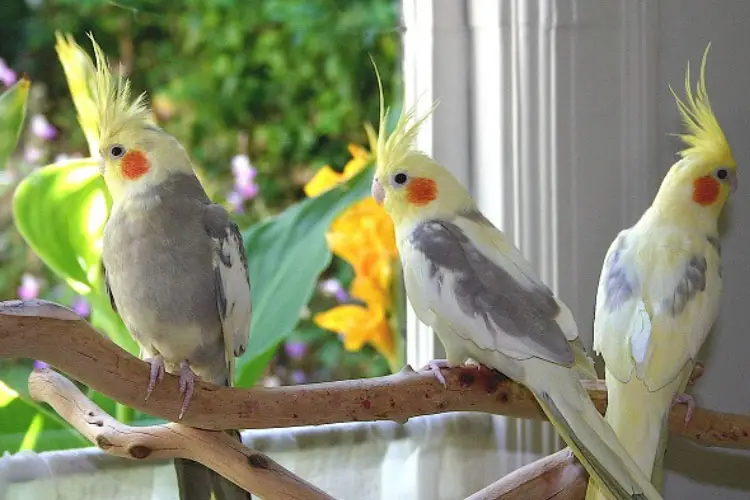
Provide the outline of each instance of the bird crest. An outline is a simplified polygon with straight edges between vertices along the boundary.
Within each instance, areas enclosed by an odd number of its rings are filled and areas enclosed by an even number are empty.
[[[378,131],[376,132],[371,124],[367,123],[365,127],[371,149],[376,159],[377,171],[388,171],[400,164],[409,156],[420,153],[414,149],[414,141],[420,127],[432,113],[437,105],[437,101],[421,116],[417,118],[416,104],[406,111],[401,113],[393,131],[389,134],[386,129],[390,111],[390,107],[386,107],[381,77],[375,63],[371,58],[377,79],[379,90],[379,101],[380,105]]]
[[[106,56],[91,34],[89,34],[94,50],[96,62],[94,101],[96,105],[98,118],[99,139],[101,144],[107,144],[110,138],[129,128],[141,128],[154,125],[151,112],[147,105],[145,92],[131,99],[131,86],[129,80],[120,74],[114,75],[110,72]]]
[[[699,78],[695,93],[692,92],[690,76],[690,66],[688,62],[685,77],[686,96],[684,101],[679,98],[671,86],[669,88],[676,100],[678,108],[684,124],[688,132],[684,134],[677,134],[683,141],[688,146],[679,152],[682,157],[695,156],[715,164],[734,167],[736,164],[725,136],[710,105],[705,82],[705,70],[708,52],[711,45],[710,42],[704,52],[701,65]]]

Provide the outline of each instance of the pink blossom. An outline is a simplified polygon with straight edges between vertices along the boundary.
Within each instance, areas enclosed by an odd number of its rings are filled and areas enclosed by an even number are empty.
[[[321,282],[319,288],[324,295],[335,297],[337,301],[342,302],[348,301],[349,297],[346,291],[343,287],[340,281],[332,278]]]
[[[18,295],[21,300],[32,300],[37,298],[39,294],[41,286],[39,280],[31,274],[25,273],[22,277],[20,286],[17,291]]]
[[[36,164],[42,159],[43,155],[42,150],[36,147],[29,145],[24,148],[24,159],[26,163],[31,164]]]
[[[255,182],[257,171],[251,164],[247,155],[239,154],[233,157],[231,161],[232,172],[235,180],[235,184],[234,191],[245,200],[249,200],[255,198],[258,194],[259,188]]]
[[[50,124],[46,117],[40,114],[36,114],[31,119],[31,130],[34,135],[46,141],[53,139],[57,135],[57,130],[54,126]]]
[[[235,212],[240,213],[244,213],[244,202],[245,200],[240,193],[235,191],[231,191],[227,197],[227,201],[232,207]]]
[[[285,352],[291,359],[298,359],[302,358],[305,354],[307,350],[307,346],[304,342],[300,342],[286,341],[284,347]]]
[[[14,84],[17,80],[17,75],[7,64],[1,57],[0,60],[0,80],[7,88]]]
[[[83,297],[79,296],[73,301],[72,308],[74,312],[80,316],[85,318],[89,316],[90,312],[90,307],[88,301]]]

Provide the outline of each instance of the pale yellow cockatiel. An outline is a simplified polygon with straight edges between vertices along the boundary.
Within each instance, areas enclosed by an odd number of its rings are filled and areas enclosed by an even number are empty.
[[[575,322],[569,310],[539,278],[517,248],[481,214],[470,195],[446,169],[413,147],[413,140],[425,116],[410,124],[414,109],[401,116],[394,132],[387,136],[385,131],[386,113],[381,91],[381,114],[378,134],[368,126],[372,151],[376,154],[377,167],[372,187],[373,197],[384,206],[394,222],[407,295],[419,319],[434,329],[445,348],[447,361],[430,363],[436,378],[445,383],[438,367],[461,364],[469,358],[501,372],[531,389],[550,420],[592,476],[602,483],[614,500],[661,499],[660,495],[630,457],[609,426],[598,412],[580,381],[581,372],[595,377],[592,364],[581,346]]]
[[[657,488],[661,489],[661,471],[667,436],[667,417],[674,400],[688,403],[687,420],[692,413],[693,401],[684,391],[699,351],[717,316],[722,285],[718,220],[723,207],[737,184],[736,164],[727,141],[710,106],[705,83],[707,47],[703,57],[697,91],[693,95],[688,65],[685,82],[687,96],[685,102],[674,96],[688,132],[681,136],[687,147],[665,177],[652,205],[634,226],[619,233],[606,254],[597,293],[594,328],[594,349],[604,357],[609,403],[606,418],[637,463]],[[586,500],[600,499],[595,486],[590,486]]]

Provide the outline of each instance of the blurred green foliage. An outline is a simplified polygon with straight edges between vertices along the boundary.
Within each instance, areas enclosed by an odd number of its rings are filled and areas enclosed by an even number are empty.
[[[86,145],[54,47],[54,31],[69,32],[88,50],[86,32],[91,32],[114,63],[118,61],[138,92],[147,91],[161,125],[180,140],[192,156],[201,179],[213,199],[222,203],[232,188],[231,157],[246,153],[258,173],[259,196],[245,203],[243,212],[233,214],[248,239],[261,238],[269,220],[321,220],[308,226],[319,250],[309,268],[311,277],[331,261],[330,254],[320,247],[320,237],[334,212],[365,194],[366,174],[352,180],[353,192],[347,195],[348,186],[328,195],[328,202],[303,201],[303,207],[270,219],[303,197],[302,186],[323,163],[339,170],[348,158],[347,143],[366,144],[362,123],[375,119],[378,112],[377,82],[368,55],[372,55],[381,71],[388,96],[401,95],[397,61],[401,47],[397,0],[187,0],[182,2],[78,0],[6,0],[0,4],[0,57],[18,73],[27,73],[33,82],[28,114],[45,116],[58,132],[54,139],[41,139],[28,127],[21,135],[22,146],[0,175],[0,299],[15,298],[22,273],[27,272],[39,277],[40,297],[70,305],[77,296],[67,281],[44,266],[24,242],[11,222],[11,193],[22,180],[61,153],[86,155]],[[300,313],[301,323],[292,315],[286,328],[294,328],[286,346],[303,345],[305,349],[277,349],[279,338],[262,343],[261,353],[248,353],[241,363],[248,384],[264,372],[269,384],[383,375],[388,372],[387,362],[368,346],[356,353],[345,352],[336,335],[313,326],[308,314],[329,308],[336,299],[316,291],[313,282],[292,303],[310,302]],[[27,402],[20,406],[31,361],[0,360],[0,378],[22,396],[18,399],[0,385],[0,411],[15,414],[11,436],[0,436],[0,449],[52,449],[86,444],[53,414]],[[352,277],[349,266],[336,258],[324,273],[326,278],[337,278],[347,290]],[[108,331],[113,321],[97,321],[98,295],[88,296],[94,311],[93,324]],[[93,399],[109,412],[117,411],[113,401],[92,392]],[[143,414],[120,415],[120,419],[142,421]]]
[[[75,132],[58,146],[62,151],[86,151],[83,136],[76,125],[75,116],[54,50],[54,31],[70,32],[85,46],[85,32],[92,32],[107,54],[118,55],[136,90],[147,90],[159,117],[191,153],[193,159],[209,180],[218,180],[229,173],[229,159],[238,152],[246,153],[259,171],[258,181],[266,206],[274,211],[301,197],[301,186],[317,167],[330,162],[344,164],[347,142],[366,143],[362,123],[377,116],[377,83],[367,54],[372,54],[380,68],[393,68],[399,51],[398,2],[394,0],[186,0],[181,2],[82,0],[41,1],[39,8],[18,8],[15,17],[0,16],[0,33],[20,32],[18,41],[0,40],[0,56],[15,55],[8,60],[18,70],[48,84],[47,118],[62,130]],[[397,84],[397,72],[386,71],[386,87]]]

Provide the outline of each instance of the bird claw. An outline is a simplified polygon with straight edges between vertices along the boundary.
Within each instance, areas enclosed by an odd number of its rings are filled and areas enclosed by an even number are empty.
[[[145,400],[148,400],[157,383],[159,383],[164,379],[165,369],[163,359],[160,355],[156,355],[156,356],[144,359],[145,362],[149,363],[150,367],[150,373],[149,382],[146,393]]]
[[[684,419],[684,423],[686,428],[692,419],[693,413],[696,405],[693,397],[688,394],[682,393],[675,396],[672,402],[672,406],[679,404],[686,404],[687,408],[686,413]]]
[[[177,420],[181,420],[188,407],[192,397],[195,385],[196,376],[190,367],[187,361],[182,361],[180,365],[179,380],[179,387],[180,393],[184,395],[183,401],[179,415]]]
[[[421,371],[430,370],[435,378],[445,387],[447,387],[447,383],[445,378],[441,372],[441,368],[450,368],[451,365],[444,359],[439,360],[433,360],[428,363]]]

